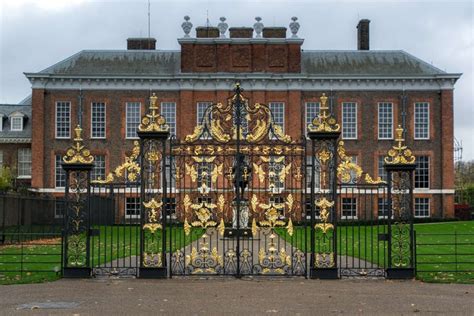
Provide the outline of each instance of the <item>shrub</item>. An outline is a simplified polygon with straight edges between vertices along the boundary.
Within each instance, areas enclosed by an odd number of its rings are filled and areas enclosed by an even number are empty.
[[[12,173],[9,167],[1,167],[0,170],[0,192],[4,192],[8,191],[13,187],[12,182],[13,184],[13,178]]]

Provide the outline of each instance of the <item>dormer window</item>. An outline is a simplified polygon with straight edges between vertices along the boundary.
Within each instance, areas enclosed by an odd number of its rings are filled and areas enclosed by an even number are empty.
[[[0,113],[0,131],[3,131],[3,120],[5,116],[3,113]]]
[[[21,131],[23,130],[24,116],[25,116],[23,113],[19,112],[15,112],[11,114],[10,115],[10,130],[13,131]]]

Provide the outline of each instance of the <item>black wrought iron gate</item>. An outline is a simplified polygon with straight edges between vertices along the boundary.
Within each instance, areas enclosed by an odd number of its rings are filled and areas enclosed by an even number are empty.
[[[64,276],[115,275],[131,275],[146,278],[160,278],[178,275],[280,275],[319,278],[337,278],[347,276],[368,276],[409,277],[413,276],[412,177],[414,158],[403,143],[402,128],[397,129],[396,145],[389,151],[385,162],[388,175],[387,181],[374,179],[346,155],[344,144],[340,139],[340,127],[327,106],[327,98],[323,93],[319,113],[308,127],[308,138],[293,139],[284,133],[284,127],[276,124],[269,107],[263,104],[250,104],[237,84],[233,96],[224,103],[211,104],[205,111],[202,121],[191,134],[182,139],[169,139],[169,127],[160,112],[155,94],[150,99],[150,106],[138,129],[139,139],[127,159],[104,179],[89,180],[94,159],[82,143],[80,126],[76,130],[74,144],[64,158],[64,167],[67,173],[66,199],[68,208],[64,233],[65,255]]]

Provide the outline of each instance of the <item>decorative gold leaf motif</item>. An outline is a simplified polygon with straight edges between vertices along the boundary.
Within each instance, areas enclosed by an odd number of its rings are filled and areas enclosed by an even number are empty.
[[[148,229],[152,235],[153,234],[159,229],[162,229],[162,225],[157,223],[148,223],[143,226],[143,229],[146,230]]]
[[[340,177],[342,183],[357,182],[361,176],[363,172],[361,168],[361,167],[354,163],[349,160],[344,161],[338,165],[337,170],[337,176]]]
[[[265,175],[266,175],[264,170],[263,169],[261,165],[257,165],[256,163],[253,163],[253,167],[254,171],[257,175],[260,183],[262,184],[265,180]]]
[[[293,225],[291,217],[290,217],[286,228],[287,230],[288,235],[291,236],[292,236],[294,231],[293,229]]]
[[[225,201],[224,195],[222,194],[220,194],[217,202],[218,208],[221,213],[225,212],[224,211]]]
[[[223,174],[223,165],[222,163],[218,165],[215,165],[211,173],[211,181],[212,183],[216,183],[219,176]]]
[[[198,181],[197,180],[197,174],[198,176],[196,169],[194,165],[190,165],[186,163],[185,166],[185,171],[187,176],[188,174],[191,178],[191,181],[194,182]]]
[[[328,97],[323,93],[320,98],[321,104],[320,109],[318,114],[312,121],[308,126],[308,130],[311,132],[336,132],[340,131],[340,125],[336,121],[336,120],[332,114],[328,112],[329,108],[326,104]]]
[[[289,173],[292,165],[291,161],[288,165],[284,166],[280,172],[279,173],[279,179],[281,183],[284,183],[286,179],[286,177]]]
[[[330,201],[323,197],[322,199],[318,199],[315,203],[316,206],[320,208],[320,215],[321,223],[319,223],[315,225],[315,229],[319,229],[318,228],[322,230],[323,234],[327,234],[328,230],[334,228],[333,224],[329,223],[329,213],[328,208],[330,208],[334,205],[334,201]]]
[[[287,205],[288,213],[290,213],[292,211],[293,207],[294,199],[292,194],[290,194],[292,193],[288,194],[287,199],[285,203]]]
[[[251,205],[253,213],[256,214],[257,212],[258,203],[258,199],[256,195],[257,194],[253,194],[251,201]]]
[[[219,225],[218,228],[218,230],[220,235],[223,236],[225,231],[225,225],[224,220],[222,217]]]
[[[202,135],[204,128],[202,125],[197,125],[194,129],[193,133],[185,137],[185,142],[189,142],[188,143],[196,141]]]
[[[404,143],[403,132],[403,128],[399,124],[396,130],[396,136],[395,140],[397,144],[393,146],[388,152],[387,157],[383,158],[386,164],[402,164],[407,165],[415,163],[415,157],[412,152]]]
[[[332,155],[326,148],[322,148],[317,154],[317,156],[321,163],[324,164],[332,157]]]
[[[160,114],[159,108],[157,104],[157,97],[154,92],[150,99],[150,103],[149,112],[142,118],[141,123],[137,129],[141,132],[169,132],[169,126],[166,122],[165,118]]]
[[[91,154],[89,150],[82,144],[83,140],[81,135],[82,133],[82,128],[78,124],[75,129],[76,135],[74,139],[74,144],[67,150],[66,154],[63,158],[63,162],[66,164],[91,164],[94,162],[94,158]]]
[[[190,226],[187,220],[187,218],[185,218],[183,227],[184,229],[185,235],[188,236],[190,234],[191,230],[191,224]]]
[[[365,178],[366,183],[371,184],[379,184],[386,183],[386,181],[382,180],[381,177],[377,177],[375,180],[373,179],[372,178],[368,173],[366,173]]]

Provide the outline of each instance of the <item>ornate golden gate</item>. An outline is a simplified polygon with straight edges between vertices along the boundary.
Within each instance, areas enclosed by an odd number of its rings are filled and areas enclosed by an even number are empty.
[[[96,271],[114,272],[118,269],[143,278],[159,278],[175,275],[293,275],[317,278],[337,278],[343,276],[384,276],[396,278],[413,277],[413,184],[414,156],[404,144],[402,127],[396,129],[396,144],[385,159],[388,180],[374,179],[346,155],[343,142],[339,140],[340,127],[327,106],[327,97],[323,94],[319,113],[308,127],[308,138],[294,139],[284,133],[282,126],[276,124],[270,108],[263,104],[249,104],[237,83],[233,96],[224,103],[211,104],[205,111],[201,122],[192,133],[181,140],[169,139],[169,127],[161,114],[155,94],[150,99],[150,106],[138,129],[139,141],[126,161],[105,178],[90,183],[90,171],[93,167],[93,158],[83,144],[79,126],[74,143],[65,156],[67,213],[64,240],[64,274],[77,277],[90,275]],[[115,203],[114,196],[131,196],[139,201],[139,211],[133,221],[117,222],[117,216],[97,217],[100,211],[92,207],[91,193],[105,199],[105,214],[120,214],[121,202]],[[101,241],[115,240],[115,247],[130,250],[115,253],[110,245],[101,250]],[[121,238],[121,232],[127,232],[128,238]]]
[[[299,241],[301,247],[306,241],[305,214],[305,194],[306,190],[305,167],[305,142],[300,140],[295,141],[283,133],[282,127],[274,123],[272,113],[266,104],[250,104],[242,94],[242,89],[237,85],[233,96],[224,104],[219,103],[209,106],[206,110],[201,124],[197,126],[193,134],[188,136],[182,141],[172,141],[170,151],[170,172],[174,176],[170,182],[172,197],[177,207],[170,238],[172,245],[179,245],[184,239],[186,246],[174,248],[171,257],[171,275],[208,274],[250,275],[255,274],[296,275],[306,275],[306,253],[297,247]]]

